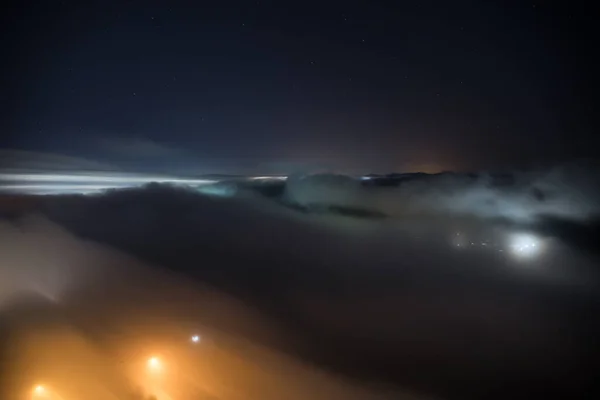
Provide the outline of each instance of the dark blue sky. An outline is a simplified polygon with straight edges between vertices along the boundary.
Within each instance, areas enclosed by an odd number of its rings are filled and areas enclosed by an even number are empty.
[[[182,168],[251,171],[278,169],[282,165],[322,165],[348,170],[378,170],[488,168],[567,160],[572,157],[595,156],[592,96],[588,80],[591,75],[591,11],[574,1],[551,7],[537,2],[427,1],[397,2],[218,1],[208,2],[105,1],[101,2],[20,2],[4,15],[7,104],[4,110],[2,147],[60,153],[139,166],[176,164]]]

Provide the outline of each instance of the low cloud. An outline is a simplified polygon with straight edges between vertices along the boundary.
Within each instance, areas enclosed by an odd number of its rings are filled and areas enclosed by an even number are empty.
[[[198,320],[262,346],[291,354],[296,365],[300,359],[358,381],[374,381],[443,397],[465,397],[478,387],[484,390],[502,385],[509,391],[498,394],[506,397],[518,388],[505,383],[531,381],[533,391],[541,378],[553,390],[571,392],[592,378],[583,365],[595,357],[592,345],[598,329],[590,323],[596,314],[596,272],[597,260],[573,250],[560,236],[542,237],[548,251],[537,259],[521,261],[491,245],[496,240],[499,244],[510,233],[505,226],[493,223],[496,207],[478,209],[481,197],[462,192],[506,193],[496,186],[488,186],[481,177],[450,175],[392,188],[365,188],[346,177],[331,176],[292,178],[287,189],[287,200],[310,205],[316,200],[352,206],[374,205],[397,217],[383,220],[362,220],[326,214],[301,213],[239,187],[227,196],[204,195],[193,189],[152,184],[142,188],[108,191],[100,195],[38,197],[37,217],[12,220],[0,227],[1,274],[7,278],[1,285],[4,300],[14,294],[14,288],[31,289],[87,307],[107,307],[118,315],[123,303],[141,311],[149,305],[161,315],[172,315],[175,322],[198,311]],[[532,190],[532,183],[548,182],[548,187],[559,189],[562,175],[544,174],[523,180],[511,201],[523,205],[522,191]],[[457,248],[453,239],[458,232],[479,245],[475,248]],[[554,209],[565,202],[552,202]]]
[[[421,214],[451,215],[503,219],[518,222],[536,222],[547,217],[559,218],[581,222],[600,217],[600,167],[593,164],[576,164],[529,172],[519,172],[500,174],[481,173],[475,174],[446,173],[431,175],[407,175],[396,179],[403,180],[397,187],[376,187],[363,185],[355,179],[341,175],[330,175],[324,174],[291,176],[286,185],[286,197],[288,201],[306,207],[337,205],[379,211],[393,217]]]
[[[39,214],[11,222],[3,221],[0,226],[0,395],[7,400],[15,399],[41,381],[65,397],[85,395],[95,399],[129,399],[136,390],[152,395],[152,388],[146,388],[138,372],[129,373],[124,369],[151,350],[143,346],[148,341],[160,342],[165,334],[183,339],[191,332],[199,329],[210,350],[212,340],[217,342],[208,372],[200,362],[193,366],[204,377],[178,393],[186,398],[196,398],[192,388],[202,387],[207,394],[234,399],[354,399],[359,400],[414,399],[418,397],[366,388],[315,368],[298,359],[278,351],[271,345],[282,341],[284,331],[255,307],[248,305],[200,280],[189,280],[190,269],[185,271],[147,264],[112,247],[80,238]],[[148,221],[139,220],[140,214],[133,211],[136,230],[157,222],[160,205],[155,203],[141,213]],[[87,219],[80,214],[87,204],[81,204],[67,216],[76,220],[64,221],[77,232],[75,225]],[[174,257],[177,245],[161,236],[161,250]],[[96,224],[99,231],[116,228],[112,221],[107,224]],[[86,368],[73,370],[71,364],[85,363]],[[196,262],[207,263],[206,257],[199,253]],[[183,369],[186,361],[183,355],[176,358]],[[206,373],[216,374],[218,378],[205,381]],[[251,337],[262,337],[262,342],[248,342]],[[116,247],[131,245],[122,241]],[[208,264],[200,268],[211,269]]]

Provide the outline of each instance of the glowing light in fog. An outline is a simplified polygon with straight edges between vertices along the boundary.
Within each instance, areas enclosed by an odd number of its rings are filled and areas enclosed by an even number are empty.
[[[539,239],[533,235],[529,234],[515,234],[510,237],[510,248],[512,253],[517,256],[522,257],[528,258],[533,257],[539,254],[541,250],[541,243]]]
[[[55,399],[62,400],[62,397],[59,396],[48,389],[44,386],[42,385],[38,385],[33,388],[32,393],[31,399],[34,400],[48,399],[46,400]]]
[[[33,393],[36,395],[41,395],[45,394],[46,390],[45,389],[42,385],[39,385],[34,388]]]
[[[200,341],[200,336],[198,335],[194,335],[191,337],[191,341],[194,343],[199,343]]]
[[[154,372],[161,370],[162,366],[162,364],[158,358],[156,357],[150,357],[147,362],[147,367],[152,371],[156,371]]]

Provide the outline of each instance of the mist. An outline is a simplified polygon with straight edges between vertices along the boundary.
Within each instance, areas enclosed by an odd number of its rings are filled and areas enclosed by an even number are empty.
[[[13,299],[34,294],[63,311],[91,343],[107,341],[89,334],[109,325],[137,347],[145,343],[143,336],[184,335],[198,328],[216,340],[244,343],[243,348],[256,348],[258,360],[278,358],[267,371],[294,369],[283,376],[270,372],[261,378],[262,389],[250,389],[241,376],[220,388],[235,387],[230,398],[266,398],[261,390],[277,386],[268,376],[291,383],[298,398],[350,398],[348,393],[367,399],[393,389],[392,397],[407,393],[448,398],[484,395],[489,388],[509,381],[496,396],[514,395],[515,388],[527,382],[525,394],[545,392],[571,392],[591,378],[583,365],[596,354],[591,341],[598,329],[590,322],[597,311],[597,261],[595,254],[577,251],[556,231],[534,231],[530,225],[506,224],[476,214],[406,212],[404,216],[378,219],[344,217],[333,213],[300,212],[286,205],[296,188],[293,180],[284,189],[283,204],[241,186],[222,195],[213,191],[203,193],[193,189],[153,184],[140,188],[114,190],[95,195],[43,196],[16,217],[4,221],[1,228],[2,280],[0,294],[0,309],[19,310]],[[543,252],[530,258],[511,253],[511,238],[524,233],[535,235]],[[328,382],[325,390],[310,379]],[[329,186],[338,191],[338,183]]]
[[[133,365],[143,352],[150,354],[158,349],[178,360],[181,369],[187,361],[182,351],[164,344],[178,337],[185,344],[189,332],[200,331],[211,360],[209,372],[219,376],[202,389],[206,392],[233,399],[273,398],[374,399],[397,398],[398,392],[374,389],[352,383],[336,374],[326,373],[315,365],[248,339],[261,336],[263,343],[281,343],[284,331],[261,311],[200,281],[191,281],[179,271],[145,263],[112,247],[77,237],[42,214],[35,214],[13,222],[3,222],[0,231],[2,260],[0,302],[2,337],[1,358],[3,399],[19,399],[41,378],[61,388],[61,396],[76,396],[86,390],[88,399],[135,398],[135,393],[143,393],[140,373],[121,366],[122,362]],[[196,398],[189,391],[177,393],[186,398]],[[206,366],[201,366],[197,373],[204,377]],[[107,356],[106,348],[111,349],[112,357]]]

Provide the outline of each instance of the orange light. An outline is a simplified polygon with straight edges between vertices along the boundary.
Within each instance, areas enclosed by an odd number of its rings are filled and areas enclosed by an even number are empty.
[[[148,359],[147,365],[150,369],[155,370],[157,370],[161,368],[161,364],[160,360],[156,357],[152,357]]]
[[[45,387],[41,385],[38,385],[34,387],[33,392],[34,396],[41,396],[45,395],[47,391],[46,391]]]

